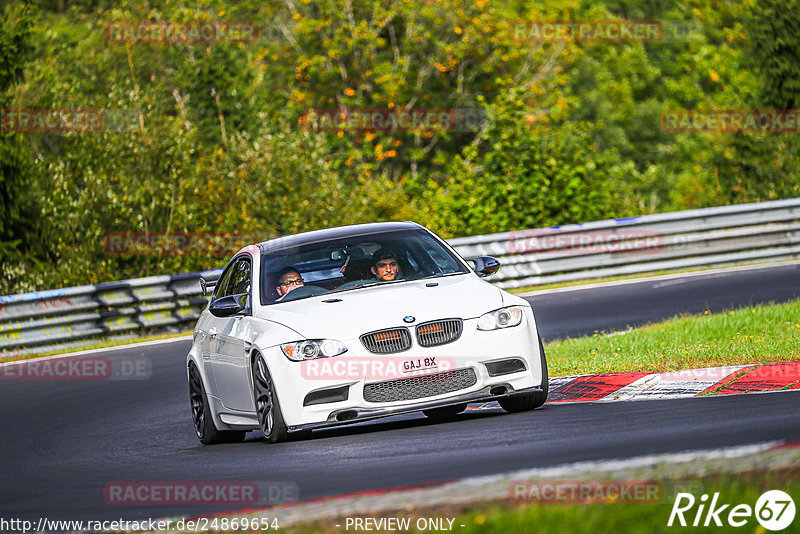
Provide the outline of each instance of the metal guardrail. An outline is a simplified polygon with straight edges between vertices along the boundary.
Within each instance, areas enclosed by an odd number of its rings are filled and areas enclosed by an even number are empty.
[[[199,277],[219,273],[219,269],[196,273],[150,277],[96,285],[75,287],[0,297],[0,357],[4,356],[64,348],[75,345],[88,338],[113,335],[138,330],[181,325],[195,320],[207,302],[200,289]]]
[[[448,242],[464,257],[487,255],[498,257],[503,266],[490,280],[504,288],[531,286],[538,284],[686,268],[718,266],[759,261],[777,261],[800,258],[800,198],[776,201],[678,212],[452,239]],[[221,269],[198,273],[142,278],[91,286],[84,286],[0,297],[0,356],[59,349],[82,343],[84,339],[154,328],[186,325],[195,320],[207,302],[200,289],[199,277],[218,274]]]
[[[718,266],[757,261],[777,261],[800,258],[800,198],[786,200],[666,213],[540,229],[518,231],[453,239],[448,242],[463,256],[491,255],[498,258],[503,266],[492,279],[499,287],[512,288],[583,279],[676,269]]]

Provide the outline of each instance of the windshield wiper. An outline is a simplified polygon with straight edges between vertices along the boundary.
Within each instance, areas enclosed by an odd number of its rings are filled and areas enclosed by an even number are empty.
[[[360,288],[369,287],[380,284],[385,282],[377,281],[373,282],[361,283],[344,288],[340,288],[334,289],[325,294],[335,293],[350,290],[352,289],[356,289]]]
[[[382,281],[378,280],[356,284],[345,288],[339,288],[331,290],[326,294],[336,293],[346,291],[379,285],[384,285],[412,281],[417,281],[426,279],[443,277],[461,274],[467,274],[462,272],[455,272],[451,273],[438,273],[424,277],[418,278],[404,278],[388,281]]]
[[[446,273],[437,273],[423,277],[419,278],[415,278],[414,280],[423,280],[432,278],[436,278],[457,275],[461,274],[465,274],[467,273],[460,272],[456,271],[458,272]]]

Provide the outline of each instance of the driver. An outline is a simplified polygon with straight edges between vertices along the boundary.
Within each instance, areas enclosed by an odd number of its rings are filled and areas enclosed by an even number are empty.
[[[372,254],[372,264],[371,271],[378,281],[393,281],[403,278],[402,270],[397,259],[398,257],[397,253],[390,249],[382,248]]]
[[[304,282],[299,272],[293,267],[286,267],[278,273],[276,288],[279,297],[276,301],[282,300],[288,293],[297,288],[304,286]]]

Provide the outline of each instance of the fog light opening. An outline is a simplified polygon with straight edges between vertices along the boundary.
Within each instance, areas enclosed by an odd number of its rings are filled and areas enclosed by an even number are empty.
[[[357,411],[353,410],[347,410],[336,415],[337,421],[349,421],[357,418]]]
[[[498,386],[491,388],[490,393],[490,394],[495,396],[504,395],[508,392],[508,390],[506,386]]]

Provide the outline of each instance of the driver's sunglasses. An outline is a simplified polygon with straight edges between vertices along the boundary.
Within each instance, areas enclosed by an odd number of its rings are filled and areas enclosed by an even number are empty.
[[[293,285],[301,285],[305,284],[302,278],[297,278],[295,279],[287,280],[277,285],[285,287],[290,287]]]

